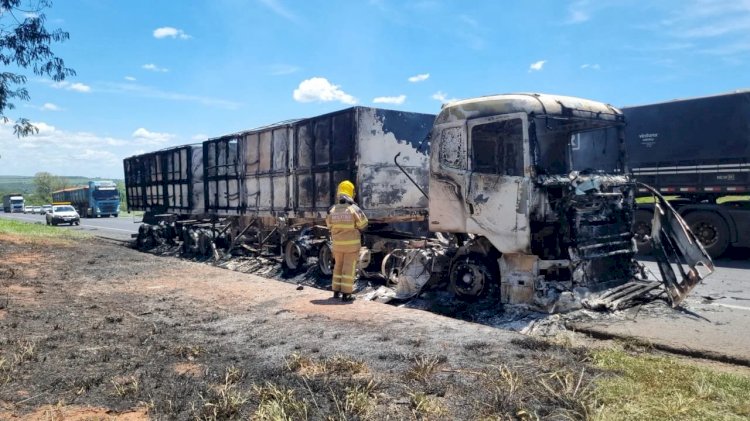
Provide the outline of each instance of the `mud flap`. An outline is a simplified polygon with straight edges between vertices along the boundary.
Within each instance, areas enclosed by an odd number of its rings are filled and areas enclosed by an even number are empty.
[[[677,307],[697,284],[714,271],[714,266],[710,257],[691,231],[686,223],[661,194],[651,187],[641,183],[637,184],[649,190],[655,198],[652,226],[651,241],[662,278],[663,283],[672,307]],[[674,267],[678,268],[680,279],[678,279]],[[699,267],[704,267],[704,273],[699,272]]]

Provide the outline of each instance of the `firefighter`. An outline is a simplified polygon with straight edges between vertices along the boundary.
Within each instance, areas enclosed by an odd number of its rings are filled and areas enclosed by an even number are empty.
[[[332,253],[335,260],[332,281],[333,298],[341,298],[345,301],[351,300],[353,291],[356,269],[361,243],[360,231],[364,229],[368,223],[367,217],[354,201],[355,193],[355,185],[346,179],[338,185],[337,194],[338,203],[330,209],[326,219],[326,224],[329,229],[332,241]]]

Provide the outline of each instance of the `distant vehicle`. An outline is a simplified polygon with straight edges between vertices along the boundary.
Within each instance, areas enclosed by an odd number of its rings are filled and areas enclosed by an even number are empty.
[[[31,212],[32,211],[32,207],[30,206],[24,206],[24,208],[23,213],[26,214]]]
[[[31,206],[30,209],[31,207],[30,213],[35,214],[41,214],[42,212],[42,207],[40,206]]]
[[[9,213],[22,213],[24,210],[24,199],[21,193],[12,193],[7,195],[3,196],[3,208],[4,212]]]
[[[79,225],[80,221],[80,217],[76,210],[70,205],[51,205],[51,209],[45,216],[47,225],[57,225],[61,223],[68,223],[71,225]]]
[[[750,191],[750,90],[732,93],[623,108],[627,123],[625,130],[625,143],[628,167],[638,181],[652,186],[665,195],[675,196],[670,202],[683,218],[710,255],[715,258],[723,254],[729,247],[750,247],[750,203],[746,196]],[[649,252],[653,204],[639,204],[635,214],[635,237],[640,249]],[[639,195],[651,196],[647,189],[640,189]]]
[[[117,217],[119,214],[120,199],[116,184],[111,181],[89,181],[88,185],[64,189],[52,193],[53,202],[66,202],[78,210],[79,214],[84,217],[107,217],[112,216]]]
[[[51,205],[43,205],[41,208],[41,213],[44,214],[45,214],[51,211],[53,206]]]

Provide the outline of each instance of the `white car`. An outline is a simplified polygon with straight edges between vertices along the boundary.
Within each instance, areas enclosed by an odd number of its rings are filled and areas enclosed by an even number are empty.
[[[68,205],[56,205],[51,207],[51,209],[45,216],[47,225],[57,225],[61,223],[68,223],[72,226],[73,224],[78,225],[80,224],[80,216],[72,206]]]
[[[40,206],[32,206],[30,212],[33,214],[41,214],[42,212],[42,207]]]

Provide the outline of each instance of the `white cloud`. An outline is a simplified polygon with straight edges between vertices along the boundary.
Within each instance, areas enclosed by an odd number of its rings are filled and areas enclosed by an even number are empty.
[[[282,64],[276,64],[268,67],[269,74],[273,76],[279,76],[292,74],[298,72],[300,69],[300,67],[292,65]]]
[[[125,76],[124,79],[128,81],[132,82],[136,81],[136,78],[131,76]]]
[[[52,103],[44,103],[40,109],[43,111],[59,111],[62,109],[56,105]]]
[[[570,4],[568,8],[568,16],[564,23],[568,24],[578,24],[589,21],[596,5],[589,0],[578,0]]]
[[[85,84],[79,82],[73,83],[66,81],[62,81],[58,82],[51,82],[51,85],[53,88],[60,89],[70,90],[78,92],[87,93],[91,91],[91,87]]]
[[[142,142],[146,144],[160,144],[168,142],[173,139],[175,135],[168,133],[152,132],[144,128],[137,128],[132,134],[133,138]]]
[[[261,4],[265,6],[276,14],[288,20],[296,23],[300,23],[300,18],[295,14],[291,12],[283,6],[279,0],[259,0]]]
[[[447,103],[453,102],[459,100],[456,98],[448,98],[448,97],[444,92],[440,91],[437,92],[430,97],[433,99],[439,101],[444,104]]]
[[[170,70],[169,69],[158,66],[157,65],[152,63],[148,63],[141,66],[143,69],[155,72],[167,72]]]
[[[422,74],[418,74],[414,76],[409,77],[407,81],[414,83],[421,82],[426,80],[430,77],[430,73],[426,73]]]
[[[158,39],[168,38],[172,38],[174,39],[178,38],[183,40],[192,38],[181,29],[176,28],[166,26],[168,27],[162,27],[158,28],[153,31],[153,36]]]
[[[86,93],[91,91],[91,87],[82,83],[72,83],[68,89],[73,90],[78,92],[82,92]]]
[[[337,101],[346,104],[352,105],[357,103],[357,99],[341,90],[339,86],[331,83],[325,78],[321,77],[314,77],[302,81],[297,88],[293,92],[293,98],[299,102],[324,102]]]
[[[547,61],[545,60],[539,60],[539,61],[532,63],[529,67],[529,72],[534,71],[540,71],[544,68],[543,67]]]
[[[193,135],[190,139],[197,142],[201,142],[209,138],[209,137],[207,134],[200,133]]]
[[[403,95],[395,96],[388,96],[378,97],[374,98],[372,102],[374,103],[397,104],[403,104],[406,99],[406,95],[401,94]]]
[[[97,92],[116,94],[123,94],[146,98],[151,98],[185,102],[194,102],[202,105],[233,110],[240,108],[242,104],[237,102],[219,98],[202,96],[162,90],[154,87],[135,83],[105,83],[97,87]]]
[[[599,64],[584,64],[580,66],[581,69],[585,69],[598,70],[601,68]]]

